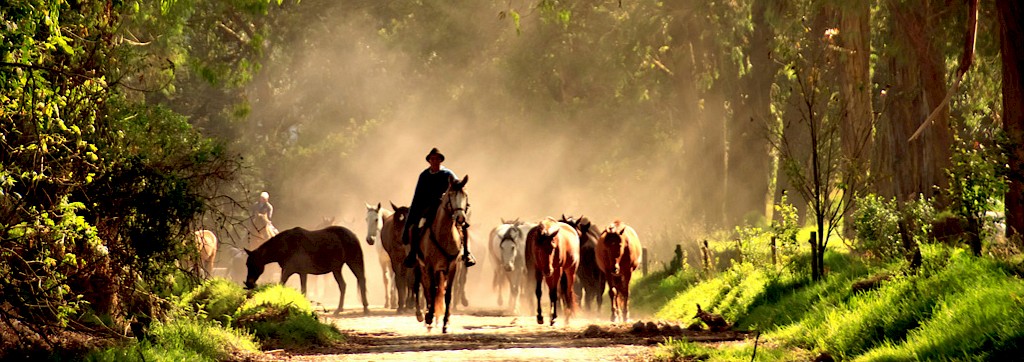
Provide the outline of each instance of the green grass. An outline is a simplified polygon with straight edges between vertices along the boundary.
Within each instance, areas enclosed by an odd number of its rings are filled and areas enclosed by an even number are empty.
[[[278,348],[301,348],[313,345],[326,345],[343,340],[343,336],[333,325],[325,324],[319,321],[309,301],[297,290],[279,285],[269,285],[257,289],[254,295],[243,303],[232,318],[238,327],[251,331],[260,341]]]
[[[655,353],[655,360],[662,361],[701,361],[705,360],[714,361],[748,362],[754,354],[754,340],[732,343],[722,344],[718,346],[711,346],[685,340],[669,338],[666,342],[662,343]],[[809,352],[792,349],[788,349],[775,345],[766,344],[762,338],[756,349],[756,361],[808,361],[813,359]]]
[[[811,282],[806,270],[793,271],[739,264],[706,280],[693,283],[666,283],[682,287],[655,313],[656,317],[690,323],[699,303],[705,309],[722,315],[739,329],[757,329],[763,332],[762,340],[781,347],[778,351],[762,355],[759,348],[759,360],[792,360],[792,351],[825,351],[840,359],[875,360],[997,360],[1012,357],[1024,349],[1024,283],[1016,274],[1017,264],[974,257],[964,250],[937,245],[923,245],[924,264],[917,274],[904,275],[902,262],[872,265],[842,253],[826,253],[827,275],[822,281]],[[732,346],[730,352],[705,346],[677,342],[666,344],[662,349],[667,358],[684,359],[739,360],[744,347]],[[892,279],[882,282],[877,289],[854,294],[851,289],[853,282],[882,273],[893,275]],[[672,295],[671,291],[655,289],[657,295]],[[649,285],[657,285],[655,280],[644,280]]]
[[[147,339],[141,342],[133,341],[91,353],[84,359],[91,361],[217,361],[226,359],[232,354],[238,351],[256,352],[260,349],[252,336],[238,330],[225,328],[209,321],[199,320],[178,319],[168,323],[154,323]]]

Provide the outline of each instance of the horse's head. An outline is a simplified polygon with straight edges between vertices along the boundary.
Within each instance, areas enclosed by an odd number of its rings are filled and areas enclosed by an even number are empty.
[[[247,249],[243,249],[247,255],[246,263],[247,273],[244,284],[246,289],[251,289],[255,288],[256,282],[264,271],[265,263],[258,260],[253,251]]]
[[[468,174],[461,180],[452,180],[449,185],[448,189],[442,197],[442,202],[445,212],[449,213],[457,225],[461,225],[468,224],[469,206],[468,194],[465,191],[465,186],[468,181]]]
[[[501,256],[502,267],[505,271],[510,272],[514,271],[515,262],[519,252],[518,247],[519,243],[516,241],[522,238],[522,231],[514,224],[510,223],[506,223],[501,226],[505,228],[504,232],[499,232],[500,242],[499,240],[499,245]]]
[[[616,222],[609,226],[602,233],[600,237],[601,242],[599,243],[600,247],[604,249],[608,258],[611,262],[613,276],[618,276],[620,273],[620,263],[619,261],[624,253],[626,243],[624,239],[624,235],[626,228],[621,226]]]
[[[540,261],[543,260],[540,271],[546,276],[551,274],[554,268],[555,254],[559,241],[557,237],[561,229],[560,223],[551,218],[547,218],[537,226],[538,230],[537,237],[535,244],[538,255],[536,260]]]
[[[374,245],[380,236],[380,230],[383,225],[383,219],[380,212],[381,208],[381,204],[379,203],[375,206],[368,204],[365,205],[367,210],[366,218],[367,226],[367,231],[366,242],[370,245]]]

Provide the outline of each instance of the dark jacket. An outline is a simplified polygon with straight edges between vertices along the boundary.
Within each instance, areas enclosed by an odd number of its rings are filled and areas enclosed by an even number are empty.
[[[410,227],[409,223],[418,223],[420,218],[427,217],[428,222],[432,220],[435,213],[440,204],[440,198],[447,189],[452,181],[457,180],[457,177],[454,172],[442,166],[440,170],[435,173],[431,173],[429,168],[423,171],[419,176],[413,199],[410,206],[408,221],[406,229]]]

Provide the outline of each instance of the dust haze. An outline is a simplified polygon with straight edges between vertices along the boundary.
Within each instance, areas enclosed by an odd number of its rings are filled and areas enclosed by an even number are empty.
[[[469,181],[467,185],[471,206],[471,231],[476,238],[471,248],[480,264],[470,269],[467,291],[472,307],[496,307],[486,236],[503,218],[536,221],[548,216],[585,215],[601,228],[617,218],[634,227],[650,252],[650,267],[655,270],[668,263],[674,244],[688,242],[706,232],[702,227],[705,212],[695,200],[706,186],[699,170],[679,171],[679,154],[700,158],[700,150],[683,150],[667,156],[645,138],[633,137],[648,131],[637,127],[651,122],[624,118],[603,122],[616,126],[599,128],[550,116],[557,112],[531,111],[538,106],[501,89],[508,76],[495,61],[494,46],[452,45],[467,49],[459,59],[439,59],[457,66],[428,65],[405,49],[384,43],[379,33],[382,24],[339,8],[323,10],[322,23],[310,24],[306,29],[323,33],[320,42],[292,46],[297,62],[286,70],[271,64],[265,67],[261,76],[286,79],[297,85],[275,95],[273,99],[252,103],[252,117],[270,119],[298,113],[311,125],[330,125],[328,131],[303,125],[296,133],[297,140],[335,131],[352,140],[329,153],[335,154],[302,171],[280,177],[281,183],[270,185],[275,224],[281,230],[297,226],[312,228],[326,216],[353,230],[362,239],[367,230],[364,204],[409,205],[418,174],[428,166],[424,157],[435,146],[447,156],[444,165]],[[482,5],[474,14],[455,15],[467,22],[460,31],[477,34],[472,38],[482,42],[502,42],[514,49],[519,38],[510,22],[497,19],[498,9]],[[375,247],[364,244],[370,304],[383,305],[382,282]],[[330,277],[318,277],[323,286],[314,286],[313,297],[330,306],[337,302],[336,289]],[[358,306],[354,277],[346,270],[348,309]]]

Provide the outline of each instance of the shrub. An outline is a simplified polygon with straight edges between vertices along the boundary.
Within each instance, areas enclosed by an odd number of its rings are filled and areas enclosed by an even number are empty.
[[[206,281],[201,285],[183,296],[179,304],[182,308],[205,315],[207,319],[218,321],[223,325],[229,326],[234,314],[246,300],[246,292],[241,286],[222,278],[215,278]]]
[[[269,345],[284,348],[306,347],[311,343],[318,345],[325,345],[342,339],[340,332],[332,325],[321,323],[317,318],[310,303],[300,292],[285,286],[275,284],[258,288],[254,295],[239,307],[233,317],[236,325],[240,328],[252,331],[258,339]]]
[[[856,250],[883,258],[891,258],[900,254],[901,246],[898,225],[900,218],[895,199],[886,199],[877,195],[870,194],[857,199],[858,207],[853,214],[857,240],[853,245]]]

